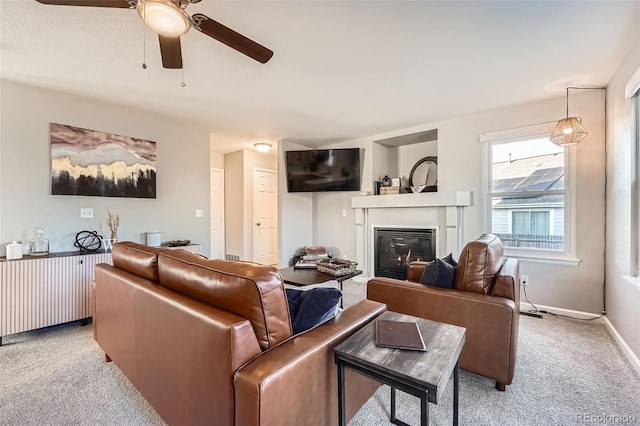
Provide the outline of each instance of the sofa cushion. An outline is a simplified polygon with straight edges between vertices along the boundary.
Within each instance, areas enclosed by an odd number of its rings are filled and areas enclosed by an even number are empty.
[[[420,280],[422,284],[445,288],[453,288],[454,284],[455,272],[456,271],[455,266],[452,265],[444,259],[435,259],[434,261],[427,265]]]
[[[504,261],[503,254],[503,246],[501,240],[496,236],[492,234],[484,234],[476,240],[469,242],[462,250],[456,270],[454,288],[467,291],[486,294],[490,293],[495,280],[496,275],[502,267]]]
[[[287,288],[286,291],[294,335],[302,332],[321,324],[335,316],[342,293],[339,289],[327,287],[317,287],[309,290],[304,290]]]
[[[113,245],[112,250],[112,261],[114,266],[147,279],[157,282],[159,278],[158,269],[157,255],[166,249],[156,248],[128,241],[126,242],[119,242]]]
[[[241,262],[212,259],[206,259],[183,250],[166,250],[158,256],[159,281],[161,285],[246,318],[250,321],[262,350],[265,350],[285,340],[292,335],[288,304],[281,276],[275,268],[249,262]]]

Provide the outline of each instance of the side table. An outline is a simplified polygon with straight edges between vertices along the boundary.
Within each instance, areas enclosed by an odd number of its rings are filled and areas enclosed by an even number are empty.
[[[459,374],[458,359],[465,341],[465,328],[387,311],[375,320],[387,320],[416,322],[420,330],[428,350],[424,352],[376,347],[375,342],[375,321],[367,325],[334,348],[335,361],[337,365],[338,375],[339,425],[344,426],[346,422],[345,415],[345,396],[344,369],[348,368],[387,385],[391,387],[391,410],[390,421],[394,424],[404,426],[408,424],[396,418],[396,388],[421,399],[421,426],[427,426],[429,422],[429,403],[437,404],[449,379],[453,374],[453,424],[458,425],[458,412]]]

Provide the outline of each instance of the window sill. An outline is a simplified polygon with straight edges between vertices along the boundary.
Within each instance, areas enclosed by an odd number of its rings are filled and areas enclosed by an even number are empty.
[[[640,277],[636,276],[630,276],[626,275],[622,277],[625,281],[629,282],[635,289],[640,291]]]
[[[510,253],[505,250],[505,256],[510,257],[517,258],[520,262],[535,263],[553,264],[557,265],[570,266],[578,266],[582,260],[576,258],[562,257],[533,256],[521,255],[523,254]]]

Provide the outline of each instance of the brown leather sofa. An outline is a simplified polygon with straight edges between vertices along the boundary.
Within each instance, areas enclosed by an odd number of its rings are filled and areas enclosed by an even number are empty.
[[[343,311],[325,323],[293,337],[286,295],[281,276],[276,269],[252,263],[210,260],[183,250],[158,249],[127,242],[115,244],[112,253],[113,265],[96,265],[92,301],[94,308],[94,335],[108,361],[113,361],[167,423],[190,425],[329,425],[337,423],[337,375],[332,348],[386,310],[384,304],[366,300]],[[380,385],[358,374],[348,372],[347,411],[350,419]]]
[[[466,342],[460,357],[460,368],[495,380],[497,389],[504,391],[506,386],[512,383],[515,368],[519,321],[519,267],[517,259],[504,257],[502,242],[495,235],[486,234],[467,244],[462,251],[456,269],[453,289],[429,286],[419,283],[427,262],[413,262],[408,266],[408,281],[386,278],[372,278],[367,285],[367,299],[387,304],[386,309],[440,322],[466,327]]]

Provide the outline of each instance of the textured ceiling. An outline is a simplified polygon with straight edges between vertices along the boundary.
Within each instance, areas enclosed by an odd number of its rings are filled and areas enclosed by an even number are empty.
[[[188,14],[203,13],[275,51],[273,59],[263,66],[193,29],[181,38],[185,71],[162,69],[156,35],[143,27],[135,10],[41,5],[34,0],[0,0],[0,69],[2,78],[171,115],[204,125],[213,135],[223,153],[261,141],[289,140],[313,147],[423,124],[503,106],[564,95],[566,85],[605,86],[640,34],[640,1],[607,2],[565,1],[548,2],[496,1],[492,2],[426,1],[205,1],[187,7]],[[147,70],[141,68],[146,51]]]

